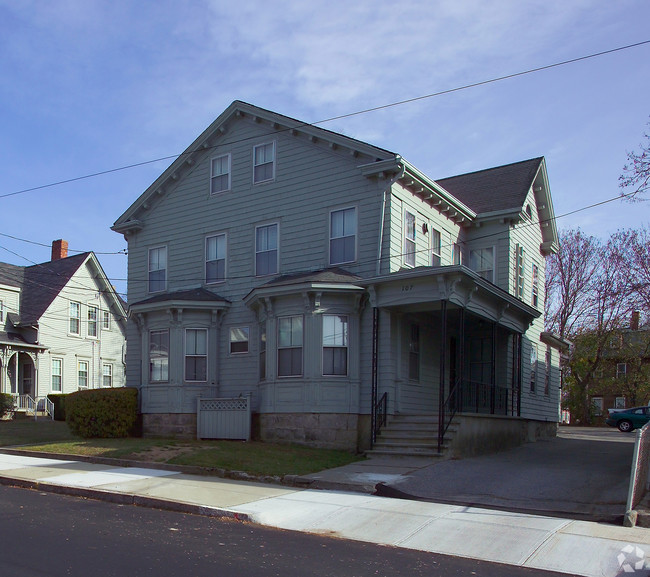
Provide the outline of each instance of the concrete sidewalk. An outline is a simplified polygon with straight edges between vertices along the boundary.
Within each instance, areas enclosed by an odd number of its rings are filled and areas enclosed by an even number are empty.
[[[650,553],[650,530],[604,525],[595,523],[454,505],[403,500],[343,491],[302,489],[186,474],[174,471],[134,467],[119,467],[82,462],[0,453],[0,482],[4,484],[110,501],[241,520],[284,529],[335,536],[374,543],[586,576],[616,576],[624,573],[624,563],[646,562],[645,552]],[[399,469],[417,466],[412,463],[376,464],[375,474],[366,460],[367,470],[359,472],[372,484],[374,475],[402,475]]]

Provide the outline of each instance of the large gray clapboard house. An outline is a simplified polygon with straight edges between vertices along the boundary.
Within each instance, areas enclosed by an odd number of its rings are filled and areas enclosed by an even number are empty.
[[[62,239],[52,243],[52,257],[50,261],[25,267],[0,262],[0,392],[13,395],[19,409],[28,410],[51,393],[70,393],[81,389],[124,386],[124,362],[126,327],[126,312],[123,303],[111,285],[94,253],[89,252],[68,256],[68,243]]]
[[[260,438],[358,450],[383,444],[404,452],[397,431],[400,421],[419,422],[421,440],[415,451],[438,450],[454,441],[468,453],[487,449],[494,438],[501,445],[556,433],[559,404],[559,355],[564,343],[543,329],[545,256],[556,250],[558,241],[544,157],[434,181],[396,153],[235,100],[117,220],[112,228],[128,240],[128,294],[127,385],[139,388],[144,429],[148,434],[196,434],[197,398],[252,397],[254,431]]]

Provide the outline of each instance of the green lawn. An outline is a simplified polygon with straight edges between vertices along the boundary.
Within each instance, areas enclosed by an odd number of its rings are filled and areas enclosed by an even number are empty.
[[[71,434],[65,423],[39,418],[36,422],[32,419],[20,419],[9,421],[0,421],[0,447],[18,446],[25,450],[72,455],[87,455],[212,468],[241,471],[254,475],[283,476],[289,474],[301,475],[344,465],[363,458],[344,451],[318,449],[294,445],[283,445],[259,442],[223,441],[212,440],[198,441],[152,438],[94,439],[82,439]]]

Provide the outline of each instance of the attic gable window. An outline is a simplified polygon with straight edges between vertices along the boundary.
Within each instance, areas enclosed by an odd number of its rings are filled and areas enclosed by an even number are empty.
[[[539,299],[539,272],[538,268],[536,264],[532,264],[532,269],[531,292],[531,302],[532,306],[537,307]]]
[[[273,180],[275,176],[275,142],[272,142],[258,145],[253,148],[253,157],[254,162],[253,181],[254,184]]]
[[[357,223],[356,208],[348,208],[330,212],[330,265],[353,262],[356,260],[356,245]]]
[[[231,154],[227,154],[211,159],[211,186],[210,191],[212,195],[230,190],[231,186]]]
[[[166,288],[167,253],[167,247],[163,247],[149,248],[148,263],[148,274],[149,292],[163,292]]]

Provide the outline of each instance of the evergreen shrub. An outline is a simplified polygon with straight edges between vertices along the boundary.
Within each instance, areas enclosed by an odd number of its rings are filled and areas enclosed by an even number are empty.
[[[66,421],[65,400],[68,395],[66,394],[48,394],[47,396],[49,400],[53,403],[54,407],[54,420],[59,421]]]
[[[9,414],[13,411],[14,405],[14,400],[13,396],[9,394],[1,393],[0,396],[0,418],[4,417],[5,415]]]
[[[65,403],[66,421],[72,433],[85,438],[107,438],[126,437],[132,432],[137,420],[137,389],[125,387],[126,388],[96,389],[79,391],[66,396]]]

